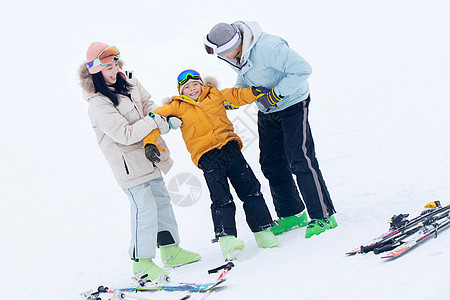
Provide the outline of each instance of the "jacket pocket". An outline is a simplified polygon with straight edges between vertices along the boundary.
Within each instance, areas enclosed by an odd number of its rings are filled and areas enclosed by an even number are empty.
[[[116,106],[117,111],[119,112],[120,116],[116,116],[116,118],[119,117],[119,120],[123,117],[127,120],[129,124],[133,124],[142,118],[139,112],[139,111],[135,105],[135,103],[131,101],[131,99],[126,96],[120,95],[119,96],[120,98],[119,105]]]
[[[120,99],[119,103],[116,107],[116,108],[121,115],[125,115],[127,114],[134,109],[134,103],[128,97],[120,95],[117,96],[121,98]]]
[[[233,127],[233,125],[229,119],[221,116],[219,118],[221,121],[229,126]]]
[[[145,153],[143,148],[139,148],[129,152],[126,152],[122,154],[124,170],[126,174],[127,178],[131,179],[136,178],[147,175],[153,173],[155,168],[151,162],[145,157]]]
[[[193,125],[186,129],[182,131],[182,136],[186,144],[190,142],[193,137],[195,136],[196,130],[195,124],[193,124]]]
[[[126,161],[123,155],[122,158],[123,161],[126,174],[129,175],[130,174],[129,171]]]

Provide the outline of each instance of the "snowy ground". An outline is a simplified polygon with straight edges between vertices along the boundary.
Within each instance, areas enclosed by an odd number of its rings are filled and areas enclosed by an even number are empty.
[[[373,255],[346,257],[345,252],[388,228],[387,219],[398,213],[418,214],[424,203],[435,200],[449,204],[450,128],[448,124],[450,67],[449,4],[445,1],[267,1],[227,1],[226,6],[208,1],[128,1],[19,1],[5,0],[1,3],[4,17],[0,20],[3,114],[1,119],[2,161],[2,200],[0,204],[0,273],[1,299],[80,299],[79,293],[102,284],[117,287],[130,285],[131,262],[127,255],[129,236],[129,209],[127,199],[116,183],[95,141],[77,79],[77,69],[90,42],[101,41],[118,46],[128,69],[132,69],[157,102],[164,97],[176,94],[175,76],[183,69],[195,68],[203,74],[217,77],[224,88],[234,85],[235,74],[226,64],[203,52],[201,38],[216,22],[242,20],[258,21],[265,31],[284,37],[314,67],[310,80],[312,95],[310,121],[322,170],[337,210],[338,228],[308,240],[304,239],[304,229],[280,235],[280,247],[268,250],[259,249],[244,221],[242,209],[237,214],[239,235],[246,243],[246,250],[221,290],[210,294],[211,299],[448,299],[447,272],[450,266],[450,230],[397,260],[384,261]],[[191,162],[178,132],[166,136],[176,164],[165,179],[168,184],[186,174],[199,180],[200,186],[192,196],[198,202],[186,207],[174,206],[184,247],[202,253],[202,262],[172,270],[173,281],[212,281],[216,278],[205,271],[222,263],[218,245],[209,243],[213,235],[209,211],[209,195],[201,174]],[[263,192],[273,214],[268,185],[259,169],[254,106],[228,113],[246,144],[244,155],[262,183]],[[180,299],[185,293],[161,293],[145,295],[150,299]],[[178,195],[191,195],[186,185],[180,185]]]

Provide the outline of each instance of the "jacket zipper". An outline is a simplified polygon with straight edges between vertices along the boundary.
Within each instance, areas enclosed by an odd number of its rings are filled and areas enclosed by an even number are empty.
[[[138,114],[141,118],[142,120],[144,117],[141,113],[139,109],[137,107],[131,96],[131,94],[127,94],[126,96],[128,97],[133,104],[134,108],[138,113]]]
[[[214,143],[214,140],[217,140],[215,133],[216,130],[210,117],[200,105],[201,102],[196,101],[191,99],[188,97],[181,97],[183,98],[185,102],[190,103],[187,101],[192,101],[196,103],[191,103],[191,105],[194,105],[201,110],[205,117],[208,121],[211,127],[213,143]],[[205,100],[204,98],[203,100]],[[213,149],[212,147],[211,149]]]
[[[218,58],[223,60],[232,66],[240,70],[242,70],[243,67],[246,66],[248,61],[247,61],[241,66],[240,67],[234,64],[228,60],[219,56],[218,57]]]
[[[217,141],[217,138],[215,134],[216,130],[211,119],[201,106],[198,106],[199,110],[200,108],[203,114],[204,114],[210,125],[212,129],[212,136],[211,134],[213,144],[215,144],[215,141]],[[207,151],[209,151],[214,148],[212,148]]]

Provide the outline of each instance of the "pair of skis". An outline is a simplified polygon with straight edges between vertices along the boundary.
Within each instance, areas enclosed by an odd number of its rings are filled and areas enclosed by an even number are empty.
[[[348,255],[354,255],[360,253],[374,252],[376,254],[382,254],[381,258],[394,258],[398,257],[427,239],[432,236],[437,237],[438,232],[443,229],[449,227],[450,223],[450,217],[449,215],[450,205],[442,207],[439,201],[435,201],[427,204],[424,211],[418,216],[410,220],[407,219],[409,214],[394,215],[390,220],[390,229],[385,233],[361,246],[354,249],[346,253]]]
[[[227,273],[235,265],[231,262],[207,271],[209,274],[218,272],[223,269],[222,272],[215,282],[209,283],[175,283],[169,284],[170,279],[166,276],[160,277],[157,282],[151,282],[146,279],[146,275],[140,274],[133,276],[133,280],[137,283],[137,286],[127,288],[111,289],[100,285],[97,290],[91,290],[81,294],[82,297],[87,300],[101,300],[100,295],[103,293],[108,294],[112,294],[110,300],[123,299],[149,299],[138,295],[138,292],[172,291],[180,291],[205,293],[202,299],[204,299],[217,287],[227,280],[224,277]],[[180,300],[190,299],[190,295],[188,294]]]

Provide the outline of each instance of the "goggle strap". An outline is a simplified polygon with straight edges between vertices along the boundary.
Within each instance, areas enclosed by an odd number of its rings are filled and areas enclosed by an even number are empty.
[[[212,53],[210,54],[217,54],[222,52],[230,48],[235,44],[236,44],[239,39],[241,35],[241,34],[238,28],[233,24],[230,25],[235,29],[235,34],[232,39],[223,45],[219,47],[208,40],[207,35],[204,36],[204,45],[210,48]]]
[[[86,63],[88,69],[90,69],[96,66],[101,65],[107,65],[111,64],[114,60],[118,60],[120,57],[120,53],[116,46],[110,46],[101,51],[100,53],[97,57],[97,58],[92,61]],[[100,56],[106,51],[111,48],[115,48],[113,49],[117,50],[117,54],[113,56],[112,57],[111,61],[108,63],[102,63],[100,60]],[[112,55],[108,56],[109,57]]]
[[[207,35],[205,35],[203,40],[205,45],[206,46],[212,49],[212,54],[216,54],[215,48],[216,49],[217,49],[217,45],[216,45],[212,43],[208,40]]]

